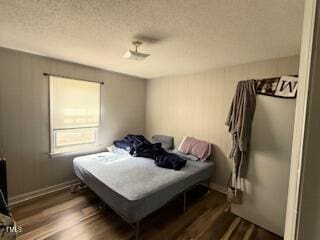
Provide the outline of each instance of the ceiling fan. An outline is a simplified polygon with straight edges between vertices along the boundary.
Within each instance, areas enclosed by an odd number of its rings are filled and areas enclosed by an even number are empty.
[[[150,54],[142,53],[143,52],[138,52],[138,46],[139,48],[142,44],[142,42],[138,41],[134,41],[131,43],[135,46],[135,50],[134,51],[129,49],[124,55],[123,57],[129,59],[141,61],[150,56]]]

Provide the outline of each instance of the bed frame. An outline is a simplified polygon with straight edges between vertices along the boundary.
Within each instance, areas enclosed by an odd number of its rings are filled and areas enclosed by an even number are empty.
[[[105,210],[106,206],[110,208],[119,216],[124,220],[134,229],[135,233],[135,239],[138,240],[140,239],[140,224],[141,222],[144,218],[134,223],[130,223],[127,219],[109,206],[101,199],[100,198],[99,207],[101,210]],[[183,211],[184,213],[187,209],[187,192],[199,185],[205,185],[209,190],[210,186],[211,178],[199,182],[190,187],[182,192],[178,194],[169,201],[168,202],[168,203],[176,199],[182,195],[183,195]],[[72,187],[71,187],[70,191],[73,193],[77,192],[82,189],[87,185],[84,183],[79,179],[80,183]]]

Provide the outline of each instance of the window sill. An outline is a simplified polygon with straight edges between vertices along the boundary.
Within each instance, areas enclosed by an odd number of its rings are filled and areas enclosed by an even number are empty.
[[[106,148],[102,147],[95,147],[97,148],[93,148],[82,150],[84,151],[79,151],[63,152],[49,153],[50,158],[53,158],[68,157],[68,156],[75,157],[90,154],[92,154],[102,152],[109,151]]]

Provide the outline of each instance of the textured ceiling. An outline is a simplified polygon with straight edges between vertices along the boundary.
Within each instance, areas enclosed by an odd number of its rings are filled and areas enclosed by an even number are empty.
[[[125,0],[0,0],[0,46],[6,47],[110,70],[147,78],[200,71],[213,68],[272,58],[294,55],[299,53],[304,4],[304,0]],[[131,40],[139,39],[145,42],[140,50],[152,55],[144,61],[134,61],[121,58],[130,46]]]

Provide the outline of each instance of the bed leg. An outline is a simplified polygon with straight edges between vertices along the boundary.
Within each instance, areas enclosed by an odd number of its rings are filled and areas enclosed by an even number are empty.
[[[211,181],[210,177],[207,182],[208,185],[207,186],[208,190],[210,190],[210,185]]]
[[[102,211],[105,211],[106,207],[105,203],[100,199],[99,200],[98,208]]]
[[[140,235],[139,237],[140,230],[139,227],[140,229],[140,222],[138,221],[135,225],[135,236],[136,240],[139,240]]]
[[[187,196],[187,192],[185,191],[184,190],[183,197],[183,212],[186,212],[187,204],[187,198],[186,200]]]
[[[70,192],[73,193],[77,193],[86,187],[86,184],[81,181],[78,183],[77,183],[70,187]]]

